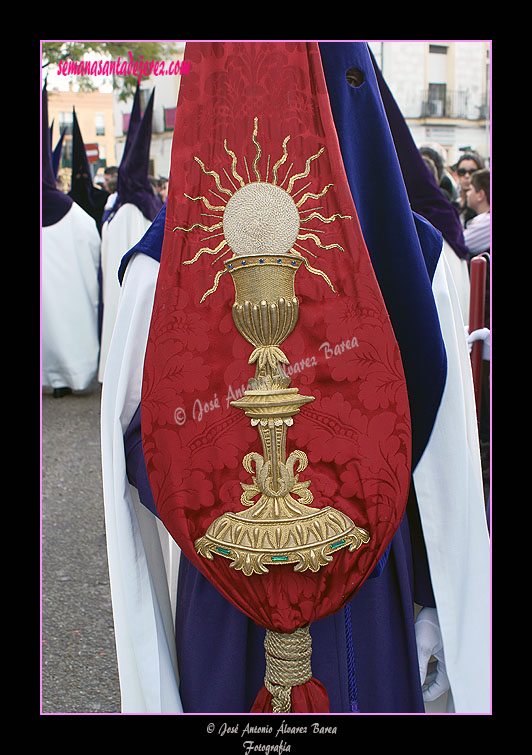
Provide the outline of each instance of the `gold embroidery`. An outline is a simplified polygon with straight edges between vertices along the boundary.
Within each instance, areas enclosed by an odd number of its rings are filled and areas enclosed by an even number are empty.
[[[235,299],[232,309],[233,321],[240,334],[254,347],[248,360],[256,369],[242,398],[231,402],[232,407],[241,409],[257,429],[262,445],[262,454],[253,451],[245,455],[242,464],[253,480],[250,484],[241,483],[243,512],[228,512],[212,522],[203,536],[194,542],[197,553],[210,560],[216,555],[231,559],[231,566],[247,575],[266,573],[272,565],[292,564],[295,571],[317,571],[331,561],[336,551],[347,547],[352,552],[369,541],[369,533],[359,527],[344,513],[332,507],[315,508],[309,480],[300,480],[299,476],[309,465],[304,451],[294,450],[286,457],[286,433],[303,406],[315,398],[301,395],[297,387],[292,388],[284,367],[289,361],[281,346],[296,326],[299,315],[299,301],[295,293],[295,277],[302,264],[312,274],[321,276],[334,293],[333,284],[324,272],[311,266],[303,253],[317,256],[296,242],[311,239],[321,249],[344,249],[338,244],[323,245],[315,234],[318,230],[300,233],[300,223],[315,219],[327,223],[351,217],[337,213],[327,218],[310,207],[311,214],[302,220],[299,209],[309,198],[321,198],[333,184],[328,184],[319,193],[307,192],[296,202],[293,198],[310,186],[310,182],[292,194],[295,182],[309,175],[312,162],[323,153],[324,147],[307,159],[303,171],[292,176],[286,190],[282,188],[293,165],[287,171],[281,185],[277,185],[278,169],[287,159],[288,136],[284,139],[282,155],[272,168],[272,182],[262,181],[258,166],[262,153],[258,140],[258,118],[254,118],[252,141],[257,149],[252,168],[257,181],[251,181],[245,155],[244,160],[248,183],[237,173],[237,157],[224,140],[225,151],[232,159],[231,171],[241,186],[237,189],[224,168],[224,174],[235,191],[223,188],[218,172],[207,170],[199,158],[195,158],[205,174],[213,176],[218,190],[230,195],[225,208],[211,208],[202,196],[209,209],[223,209],[222,223],[209,227],[196,223],[189,228],[177,226],[175,230],[188,232],[197,227],[212,231],[222,226],[224,239],[215,249],[203,248],[184,264],[193,264],[203,252],[214,255],[229,246],[214,262],[232,251],[233,256],[223,262],[224,269],[217,272],[212,287],[203,295],[201,302],[216,291],[221,275],[230,273],[235,289]]]
[[[329,223],[334,222],[335,218],[347,219],[351,219],[351,216],[342,215],[337,213],[327,218],[324,217],[319,213],[313,210],[310,215],[309,215],[303,220],[302,218],[301,222],[307,222],[315,217],[325,223]]]
[[[291,163],[287,170],[283,179],[280,185],[282,188],[283,186],[283,185],[287,179],[290,172],[293,166],[293,163]]]
[[[305,234],[300,234],[296,237],[301,240],[310,239],[314,240],[317,246],[323,249],[328,249],[337,248],[344,252],[342,247],[338,244],[322,245],[318,237],[311,233]]]
[[[222,211],[226,208],[224,205],[220,206],[214,206],[210,204],[206,197],[202,196],[196,197],[191,197],[185,193],[184,196],[192,201],[196,201],[201,200],[206,205],[207,209],[214,210],[218,210]]]
[[[225,238],[214,250],[209,247],[205,247],[200,249],[191,260],[187,260],[182,263],[184,264],[192,264],[197,261],[198,257],[205,253],[213,255],[220,251],[226,244]]]
[[[323,196],[327,193],[328,189],[334,185],[332,184],[327,184],[321,192],[317,194],[310,192],[306,193],[299,201],[296,205],[298,207],[305,203],[306,200],[310,198],[317,199],[321,198]]]
[[[260,174],[257,168],[257,164],[260,158],[261,154],[261,147],[257,142],[255,138],[258,133],[258,119],[259,118],[255,117],[254,122],[254,130],[252,136],[252,140],[256,147],[256,155],[253,162],[253,169],[255,173],[258,182],[262,181],[261,180]]]
[[[226,177],[235,191],[237,190],[237,188],[233,182],[226,169],[227,168],[223,168],[223,171]]]
[[[199,164],[204,174],[213,176],[215,180],[216,185],[219,191],[230,195],[231,193],[229,190],[222,187],[220,181],[220,176],[214,171],[210,171],[206,169],[204,163],[197,157],[195,157],[196,162]]]
[[[201,298],[200,303],[204,303],[203,302],[210,294],[214,293],[217,289],[220,277],[227,271],[223,270],[217,272],[214,281],[213,287],[204,293],[203,297]]]
[[[198,223],[194,223],[191,227],[188,228],[177,226],[172,230],[181,230],[189,232],[198,227],[204,230],[209,231],[218,229],[222,228],[223,224],[219,223],[212,226],[206,226],[202,224]]]
[[[293,176],[291,178],[286,191],[290,194],[294,185],[295,181],[303,177],[307,177],[310,171],[310,162],[318,158],[324,151],[324,146],[316,154],[312,156],[307,159],[305,169],[302,173],[296,174]]]
[[[290,138],[289,134],[284,140],[282,145],[283,149],[283,154],[281,158],[277,161],[273,167],[272,171],[273,179],[272,183],[277,185],[277,173],[278,169],[286,160],[288,156],[287,148],[286,146]]]
[[[313,274],[323,277],[333,292],[336,293],[336,292],[332,283],[326,274],[322,271],[318,269],[311,267],[307,260],[295,249],[291,251],[293,254],[302,258],[304,263],[307,270]]]
[[[232,165],[231,167],[234,178],[239,181],[241,186],[245,185],[242,177],[236,172],[237,160],[236,154],[231,150],[227,146],[227,140],[224,140],[224,147],[226,151],[232,158]]]

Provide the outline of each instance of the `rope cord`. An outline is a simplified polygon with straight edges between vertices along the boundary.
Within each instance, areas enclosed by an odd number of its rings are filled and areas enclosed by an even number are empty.
[[[272,712],[291,712],[291,687],[306,683],[312,677],[311,666],[311,637],[308,627],[303,627],[290,634],[278,633],[267,630],[264,642],[266,662],[265,687],[272,695]]]
[[[347,603],[344,610],[346,640],[348,668],[348,689],[350,708],[351,712],[359,712],[358,701],[358,693],[357,686],[356,669],[353,644],[352,631],[351,605]]]

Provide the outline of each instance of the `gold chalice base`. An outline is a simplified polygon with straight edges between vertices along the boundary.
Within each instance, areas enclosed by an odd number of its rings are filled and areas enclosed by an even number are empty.
[[[319,509],[299,504],[291,496],[289,501],[272,499],[266,503],[261,500],[247,511],[236,513],[228,512],[212,522],[204,536],[195,541],[195,548],[199,554],[211,560],[216,554],[232,560],[231,567],[242,571],[247,577],[253,573],[262,574],[269,572],[268,566],[295,564],[294,571],[301,572],[309,569],[315,573],[323,566],[331,562],[334,553],[346,547],[352,552],[371,539],[367,531],[355,525],[348,516],[329,506]],[[293,509],[300,508],[299,515],[273,517],[273,508],[286,509],[286,503]],[[265,516],[265,507],[271,509]]]

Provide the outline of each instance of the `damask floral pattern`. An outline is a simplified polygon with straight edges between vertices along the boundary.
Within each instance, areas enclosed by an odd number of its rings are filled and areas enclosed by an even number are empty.
[[[285,633],[338,610],[363,583],[386,548],[404,513],[410,481],[410,417],[400,354],[363,240],[343,168],[316,46],[299,43],[187,43],[190,74],[182,81],[174,136],[165,239],[144,368],[142,404],[143,445],[150,482],[160,517],[192,563],[234,604],[262,626]],[[230,164],[223,140],[251,166],[256,151],[249,139],[255,116],[260,124],[262,172],[269,154],[272,163],[281,156],[283,139],[290,134],[290,160],[301,171],[308,156],[326,148],[307,179],[310,192],[334,184],[319,200],[308,204],[327,217],[337,213],[351,219],[319,227],[320,248],[312,239],[306,242],[309,258],[333,281],[334,293],[322,279],[301,266],[294,280],[301,310],[298,325],[283,344],[292,384],[315,399],[296,415],[288,433],[287,450],[303,449],[310,460],[304,478],[310,480],[315,506],[335,506],[371,533],[371,542],[355,552],[339,551],[330,564],[316,572],[295,573],[290,566],[275,566],[268,574],[247,576],[231,569],[227,560],[219,558],[211,562],[196,555],[193,544],[215,518],[228,511],[241,511],[241,483],[251,482],[241,463],[246,452],[261,450],[258,435],[243,413],[229,404],[242,393],[255,368],[247,363],[252,348],[234,328],[231,312],[235,291],[230,276],[221,276],[217,291],[200,303],[202,295],[212,286],[216,266],[211,255],[191,267],[184,265],[206,241],[209,233],[199,227],[186,234],[172,230],[210,221],[205,205],[189,197],[210,196],[209,202],[218,202],[209,176],[202,172],[194,155],[221,175]],[[323,250],[330,243],[343,248]],[[218,243],[213,230],[211,247]]]

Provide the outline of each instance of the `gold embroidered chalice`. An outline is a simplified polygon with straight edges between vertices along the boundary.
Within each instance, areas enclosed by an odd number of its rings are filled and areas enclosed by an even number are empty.
[[[289,361],[280,346],[298,324],[299,302],[295,294],[295,276],[304,259],[290,252],[300,230],[300,216],[293,198],[280,186],[258,181],[243,186],[232,195],[225,208],[223,216],[224,237],[235,256],[224,262],[225,272],[230,272],[235,288],[235,300],[232,310],[234,323],[240,334],[254,346],[248,362],[256,365],[256,372],[242,398],[231,402],[232,406],[243,410],[257,428],[262,442],[262,455],[252,451],[243,458],[243,466],[252,476],[252,484],[243,484],[241,503],[248,508],[239,513],[227,512],[211,523],[204,536],[194,542],[198,554],[212,560],[215,554],[231,559],[231,566],[247,575],[266,573],[271,565],[294,564],[294,571],[311,570],[315,572],[331,561],[335,552],[347,546],[351,552],[370,540],[369,534],[342,512],[329,506],[320,509],[310,506],[313,500],[309,481],[301,481],[298,476],[309,465],[304,451],[294,450],[286,457],[286,433],[304,404],[313,401],[314,397],[301,395],[297,387],[292,389],[284,367]]]

